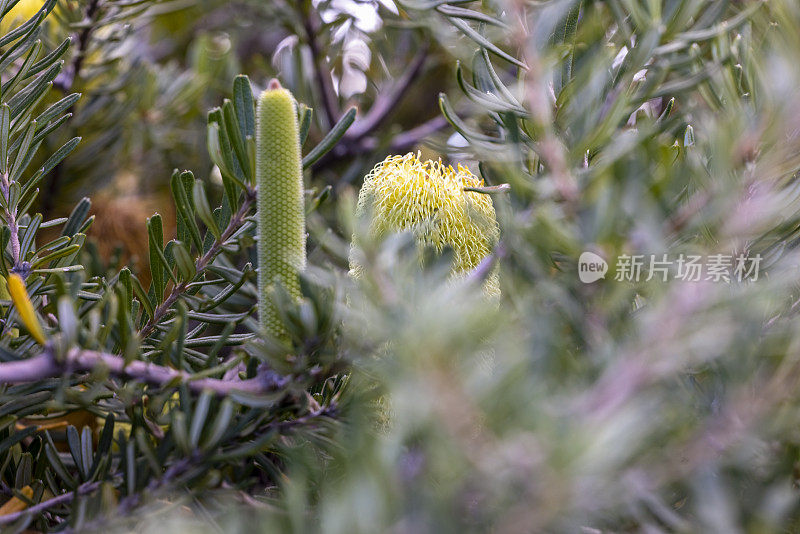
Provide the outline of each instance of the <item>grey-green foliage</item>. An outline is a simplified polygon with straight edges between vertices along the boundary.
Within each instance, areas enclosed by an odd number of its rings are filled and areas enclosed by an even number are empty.
[[[441,96],[443,112],[466,141],[456,146],[490,183],[510,182],[511,192],[496,199],[502,231],[500,259],[504,301],[495,309],[476,301],[474,285],[448,287],[442,268],[418,275],[406,238],[396,237],[365,247],[366,277],[351,291],[343,342],[347,353],[361,355],[349,383],[354,400],[348,419],[356,429],[341,436],[342,449],[332,462],[297,453],[292,458],[280,530],[322,529],[328,532],[416,531],[629,532],[780,532],[797,530],[800,509],[796,486],[798,399],[797,233],[799,209],[796,180],[800,162],[796,120],[800,13],[795,2],[433,2],[403,1],[409,20],[429,26],[462,60],[455,72],[462,91]],[[694,282],[647,279],[647,262],[638,283],[615,279],[619,255],[657,256],[738,255],[762,256],[758,281]],[[597,252],[610,262],[606,278],[589,285],[579,281],[577,259],[586,250]],[[509,53],[530,68],[518,70]]]
[[[169,494],[181,486],[199,491],[231,487],[267,492],[281,475],[283,457],[295,438],[324,451],[337,409],[345,359],[335,348],[340,300],[334,281],[307,275],[300,279],[293,299],[283,300],[276,294],[284,336],[279,345],[253,337],[260,330],[252,317],[258,298],[251,258],[255,255],[255,101],[249,79],[242,75],[234,80],[232,96],[208,114],[208,153],[222,173],[222,197],[215,199],[190,171],[175,171],[169,181],[177,220],[175,239],[171,239],[159,213],[147,219],[150,286],[141,283],[141,272],[109,267],[84,240],[93,218],[88,197],[77,204],[69,217],[49,221],[29,212],[38,182],[74,149],[79,139],[71,140],[48,157],[41,168],[28,168],[33,154],[79,96],[73,94],[47,107],[42,100],[61,66],[58,53],[48,55],[33,37],[55,2],[47,2],[40,15],[21,27],[30,33],[13,32],[2,40],[23,36],[14,49],[23,59],[7,63],[3,78],[17,83],[0,97],[0,139],[2,190],[2,274],[17,273],[25,279],[28,293],[46,333],[43,347],[28,336],[11,301],[1,301],[0,384],[0,499],[39,505],[16,515],[0,515],[0,528],[18,531],[29,528],[45,531],[67,525],[84,531],[135,511],[154,491]],[[353,117],[342,119],[319,152],[331,149]],[[44,244],[40,229],[58,226],[61,235]],[[21,491],[33,491],[28,503]]]

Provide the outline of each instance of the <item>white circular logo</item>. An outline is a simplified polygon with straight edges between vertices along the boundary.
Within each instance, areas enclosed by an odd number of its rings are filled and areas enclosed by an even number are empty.
[[[608,270],[608,264],[602,257],[592,252],[586,251],[580,255],[578,263],[578,276],[582,283],[591,283],[605,277]]]

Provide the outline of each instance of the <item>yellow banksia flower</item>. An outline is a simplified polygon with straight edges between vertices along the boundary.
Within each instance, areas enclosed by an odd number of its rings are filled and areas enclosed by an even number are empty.
[[[463,275],[474,269],[491,252],[500,235],[491,195],[469,190],[484,187],[483,181],[461,165],[456,168],[444,165],[439,161],[421,161],[419,156],[411,153],[402,156],[390,156],[380,163],[366,176],[358,198],[356,217],[372,216],[369,228],[371,235],[378,238],[392,232],[411,231],[420,245],[429,246],[440,252],[446,247],[451,247],[455,254],[452,272],[454,276]],[[485,281],[484,290],[488,295],[497,296],[500,292],[496,268]],[[351,252],[350,264],[352,275],[359,277],[362,269]]]
[[[285,338],[286,334],[278,313],[269,297],[269,292],[276,281],[280,282],[292,297],[299,298],[301,294],[298,273],[306,267],[306,235],[303,178],[298,126],[294,99],[291,93],[274,81],[259,97],[256,118],[256,180],[257,186],[258,256],[259,314],[261,327],[275,337]]]
[[[40,344],[44,345],[46,341],[44,333],[32,303],[28,295],[24,280],[18,275],[13,273],[8,277],[7,286],[11,299],[17,310],[24,325],[32,337]]]

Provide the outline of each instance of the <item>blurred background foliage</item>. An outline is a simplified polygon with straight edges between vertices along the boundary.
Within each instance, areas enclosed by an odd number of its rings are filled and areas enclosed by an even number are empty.
[[[69,161],[63,162],[43,185],[41,205],[44,214],[66,216],[79,199],[91,194],[97,214],[108,212],[117,217],[100,217],[94,231],[105,233],[103,251],[108,258],[116,240],[142,261],[143,234],[130,231],[142,217],[169,204],[165,176],[175,168],[192,168],[221,193],[220,178],[206,152],[206,111],[231,95],[231,79],[240,72],[247,73],[257,88],[276,75],[305,105],[314,109],[308,143],[318,142],[349,107],[357,104],[365,121],[353,129],[335,151],[315,166],[315,182],[323,186],[356,183],[385,153],[406,151],[447,124],[439,115],[435,95],[455,83],[448,74],[447,55],[418,24],[399,16],[394,2],[364,2],[318,1],[280,2],[204,0],[200,1],[112,2],[65,2],[61,17],[53,17],[48,34],[52,45],[71,35],[74,43],[67,68],[54,85],[59,92],[77,91],[83,94],[66,126],[52,140],[53,145],[77,135],[84,140]],[[164,213],[167,221],[174,227],[174,214]],[[421,89],[409,96],[410,83]]]
[[[100,253],[82,252],[85,277],[29,286],[53,336],[69,331],[55,297],[99,299],[81,304],[77,332],[65,346],[107,351],[208,377],[233,371],[252,380],[269,370],[274,394],[218,399],[184,386],[85,374],[1,389],[2,416],[13,416],[0,437],[4,501],[32,484],[36,501],[63,491],[77,492],[60,507],[25,516],[17,529],[227,532],[792,532],[800,528],[798,398],[798,173],[800,159],[800,7],[794,0],[502,0],[488,1],[396,0],[135,2],[94,0],[61,4],[45,24],[48,50],[72,35],[72,45],[48,99],[83,93],[61,128],[46,138],[43,160],[74,136],[84,139],[40,184],[39,209],[49,218],[71,213],[77,200],[90,194],[97,214],[91,234]],[[305,155],[356,105],[358,117],[338,144],[307,169],[309,265],[301,304],[279,303],[293,332],[291,359],[267,339],[254,341],[253,235],[246,186],[232,202],[225,176],[207,154],[207,110],[234,96],[231,79],[247,72],[256,95],[274,75],[313,111]],[[485,270],[457,282],[448,279],[448,256],[420,265],[409,235],[371,241],[353,203],[362,178],[385,155],[415,150],[467,164],[491,186],[510,184],[507,192],[492,193],[502,234],[492,257],[500,267],[501,302],[488,304],[479,291]],[[240,229],[203,270],[202,291],[167,303],[168,275],[182,277],[174,244],[162,270],[151,241],[163,219],[143,220],[154,210],[164,212],[166,240],[189,232],[171,206],[178,179],[168,180],[173,168],[193,170],[222,217]],[[758,280],[743,282],[617,281],[617,256],[740,254],[763,257]],[[135,436],[96,440],[111,460],[88,476],[79,450],[91,455],[102,421],[84,436],[61,428],[68,446],[10,432],[18,417],[89,413],[113,415]],[[606,279],[583,285],[577,275],[577,257],[588,249],[610,261]],[[356,282],[345,275],[352,234],[359,234],[365,274]],[[4,340],[4,362],[37,352],[24,332]],[[166,324],[145,309],[149,265],[156,265],[151,295]],[[101,319],[112,335],[94,342]],[[111,305],[133,315],[109,320]],[[20,326],[9,310],[5,325]]]

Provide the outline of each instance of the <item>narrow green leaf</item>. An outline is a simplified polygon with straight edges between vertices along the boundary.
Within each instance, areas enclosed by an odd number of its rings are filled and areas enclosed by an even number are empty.
[[[5,174],[8,172],[8,160],[9,138],[10,112],[9,106],[4,102],[0,107],[0,173]]]
[[[462,65],[457,61],[456,68],[456,79],[459,86],[464,93],[472,100],[488,111],[494,111],[499,113],[506,112],[511,112],[523,118],[529,115],[527,111],[521,106],[503,100],[497,95],[493,93],[484,93],[473,87],[464,81]]]
[[[511,102],[516,106],[521,106],[519,102],[516,98],[507,88],[495,70],[488,52],[485,48],[481,48],[479,51],[483,66],[491,79],[496,89],[500,91],[502,95],[507,101]]]
[[[675,102],[675,97],[671,97],[664,109],[656,121],[659,124],[663,123],[670,114],[674,106]]]
[[[74,479],[70,474],[59,457],[51,438],[48,437],[48,443],[45,444],[45,452],[49,465],[60,479],[70,488],[75,488],[77,485]]]
[[[11,31],[0,37],[0,49],[15,41],[23,35],[36,31],[38,27],[44,19],[47,13],[54,7],[56,0],[49,0],[35,15],[19,26]]]
[[[60,57],[64,55],[69,48],[72,40],[69,36],[57,47],[32,66],[27,75],[27,78],[44,70],[56,62]]]
[[[202,445],[203,451],[209,451],[217,447],[230,427],[230,424],[233,417],[235,404],[230,399],[226,398],[222,402],[218,411],[212,427],[207,438]]]
[[[219,324],[235,324],[249,316],[251,312],[250,310],[239,313],[233,313],[219,314],[195,312],[188,312],[188,317],[193,320]]]
[[[58,325],[64,337],[64,341],[68,346],[78,341],[77,340],[78,332],[80,324],[70,297],[64,295],[58,298],[57,307]]]
[[[31,250],[37,233],[42,224],[42,214],[36,214],[31,220],[21,234],[20,241],[20,258],[26,258]]]
[[[36,260],[32,263],[32,268],[37,268],[50,262],[58,259],[66,257],[76,252],[80,249],[80,245],[74,244],[50,253],[43,257]]]
[[[134,495],[137,487],[136,476],[136,469],[135,446],[133,441],[126,443],[124,448],[125,452],[125,478],[127,493],[129,496]]]
[[[149,466],[150,470],[154,473],[158,473],[162,471],[162,469],[157,459],[151,443],[150,438],[147,434],[144,428],[140,427],[135,430],[135,440],[139,450]]]
[[[196,248],[202,251],[202,239],[194,217],[193,205],[188,196],[181,175],[177,173],[173,173],[170,184],[178,214],[182,219]]]
[[[183,412],[179,410],[172,410],[172,419],[171,430],[176,444],[181,452],[187,455],[191,454],[192,449],[189,440],[186,424],[186,418]]]
[[[115,417],[113,413],[109,413],[105,418],[105,422],[98,441],[97,449],[95,453],[90,473],[92,477],[97,471],[99,465],[100,459],[106,456],[110,453],[111,447],[113,440],[113,433],[115,422]]]
[[[36,118],[37,123],[43,127],[50,121],[68,110],[80,99],[81,95],[80,93],[72,93],[56,102],[50,106],[38,116]]]
[[[687,125],[684,135],[683,146],[686,147],[692,147],[695,143],[695,139],[693,127],[691,125]]]
[[[301,146],[304,144],[308,136],[313,116],[313,109],[301,103],[298,103],[298,114],[299,136]]]
[[[160,302],[163,297],[166,285],[165,278],[165,269],[169,268],[163,253],[163,231],[162,218],[158,213],[147,220],[147,225],[149,240],[149,251],[150,267],[152,282],[152,288],[154,289],[157,302]]]
[[[189,439],[192,449],[196,449],[199,443],[201,434],[206,422],[210,405],[213,395],[210,391],[206,390],[201,393],[201,394],[195,406],[189,433]]]
[[[154,307],[156,304],[150,299],[138,278],[132,274],[131,278],[133,290],[137,298],[144,308],[146,314],[151,319],[154,315]]]
[[[37,57],[43,47],[41,40],[37,40],[29,51],[27,56],[13,77],[1,86],[0,92],[3,94],[7,94],[13,91],[13,90],[19,82],[27,77],[27,74]]]
[[[446,16],[486,23],[495,26],[505,29],[509,29],[508,25],[496,18],[481,12],[465,8],[458,7],[446,4],[443,4],[436,7],[437,11]]]
[[[230,157],[229,151],[227,159],[223,154],[226,149],[222,137],[223,135],[219,123],[211,121],[213,112],[209,114],[209,123],[207,135],[208,150],[212,160],[219,169],[222,177],[226,193],[230,199],[236,199],[239,195],[236,187],[246,190],[247,188],[243,181],[235,176],[234,171],[231,170],[228,160]],[[219,119],[221,122],[221,113]]]
[[[44,164],[31,179],[27,181],[23,190],[24,195],[28,193],[41,179],[46,174],[62,161],[65,157],[71,153],[81,140],[81,137],[75,137],[66,143],[48,158]]]
[[[253,138],[255,134],[255,106],[254,99],[249,79],[246,75],[239,75],[234,79],[233,92],[234,104],[241,133],[243,140],[248,137]]]
[[[248,182],[252,182],[254,179],[249,157],[245,141],[246,138],[242,136],[240,127],[238,123],[237,115],[233,105],[229,100],[225,100],[222,107],[222,114],[226,132],[238,161],[239,166]]]
[[[306,208],[306,214],[308,215],[314,211],[329,198],[332,191],[332,185],[327,185],[322,191],[313,198]]]
[[[463,32],[468,37],[484,48],[501,58],[523,69],[527,69],[526,65],[501,49],[478,32],[462,19],[448,16],[448,20],[457,28]]]
[[[52,398],[52,393],[48,391],[42,391],[26,395],[0,405],[0,417],[10,414],[14,414],[19,417],[26,413],[32,407],[34,412],[41,407]]]
[[[81,463],[85,468],[87,481],[91,475],[91,468],[93,461],[93,436],[91,428],[87,426],[83,426],[81,433]]]
[[[496,143],[500,142],[499,139],[477,132],[468,127],[460,118],[452,108],[446,95],[441,92],[439,99],[440,108],[445,117],[458,132],[468,140],[476,140],[481,142]]]
[[[357,107],[351,107],[339,120],[314,149],[311,150],[303,159],[303,168],[307,168],[312,165],[335,146],[355,120],[357,113]]]
[[[27,161],[29,161],[28,152],[30,149],[36,129],[36,122],[32,121],[28,126],[23,137],[23,140],[21,145],[15,156],[13,165],[10,172],[10,181],[16,181],[24,169],[22,164]]]
[[[29,452],[25,452],[20,457],[17,465],[17,469],[15,474],[14,485],[14,490],[20,490],[26,486],[30,485],[32,481],[33,461],[33,455]],[[35,501],[32,501],[26,497],[26,501],[29,501],[29,504],[35,504]],[[25,497],[24,493],[21,497]]]
[[[81,441],[77,430],[74,426],[69,425],[66,432],[67,438],[68,449],[83,480],[88,479],[88,466],[84,466],[83,461],[83,457],[81,449]]]
[[[84,197],[76,206],[71,213],[62,231],[62,236],[71,237],[77,233],[83,223],[91,208],[91,201],[88,197]]]
[[[192,191],[192,194],[197,214],[216,239],[220,239],[221,235],[221,231],[218,226],[209,205],[203,182],[199,179],[195,181]]]
[[[63,66],[63,60],[52,66],[47,70],[38,76],[24,88],[18,92],[8,100],[8,104],[11,110],[11,118],[14,119],[22,113],[27,110],[52,86],[52,82],[58,74]]]
[[[195,264],[190,255],[185,245],[179,241],[174,241],[173,244],[172,251],[179,277],[183,281],[190,281],[196,274]]]
[[[125,267],[119,271],[118,282],[124,293],[124,302],[130,311],[132,306],[134,294],[132,280],[131,281],[132,275],[128,267]]]

